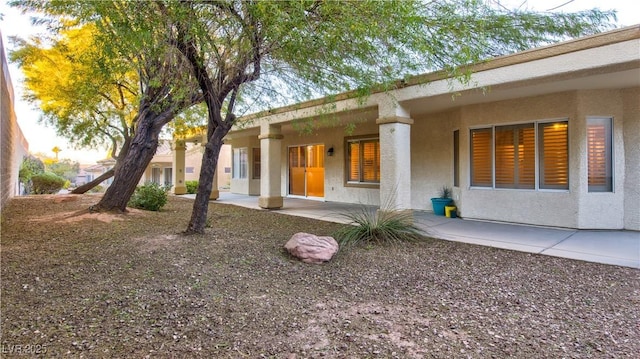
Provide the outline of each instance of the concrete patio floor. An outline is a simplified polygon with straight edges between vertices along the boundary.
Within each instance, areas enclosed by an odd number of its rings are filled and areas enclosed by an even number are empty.
[[[640,232],[616,230],[579,230],[490,222],[438,216],[428,211],[414,211],[415,222],[430,237],[447,240],[553,256],[640,269]],[[342,223],[348,222],[341,214],[357,209],[359,205],[294,198],[285,198],[283,208],[273,212]],[[220,197],[216,202],[230,204],[255,209],[261,209],[258,205],[258,197],[221,192]],[[195,195],[184,195],[180,197],[195,198]]]

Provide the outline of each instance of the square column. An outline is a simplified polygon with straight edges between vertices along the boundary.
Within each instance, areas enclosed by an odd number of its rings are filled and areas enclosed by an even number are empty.
[[[380,144],[380,169],[381,173],[380,188],[380,196],[381,210],[411,210],[411,156],[410,133],[413,122],[412,118],[401,117],[400,116],[379,118],[376,122],[379,126]]]
[[[172,180],[174,185],[173,190],[173,194],[179,195],[186,194],[187,190],[185,184],[185,153],[186,147],[184,141],[178,141],[174,142],[173,147],[174,147],[173,154],[173,161],[172,165],[174,169],[172,176]]]
[[[280,131],[280,127],[273,125],[261,125],[261,133],[259,137],[261,144],[261,170],[259,206],[266,209],[275,209],[282,208],[283,204],[283,198],[281,192],[281,144],[283,137]]]

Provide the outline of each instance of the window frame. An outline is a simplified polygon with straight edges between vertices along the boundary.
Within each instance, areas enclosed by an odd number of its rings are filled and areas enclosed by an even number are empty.
[[[615,188],[615,174],[614,167],[615,163],[614,158],[614,121],[613,117],[603,116],[588,116],[586,119],[586,135],[587,169],[587,185],[589,193],[613,193]],[[604,140],[605,152],[605,184],[590,184],[591,178],[589,174],[592,161],[591,160],[591,156],[589,132],[589,128],[595,124],[603,124],[605,127],[605,136]]]
[[[494,162],[495,160],[493,139],[494,135],[494,130],[492,126],[486,127],[480,127],[470,128],[469,133],[469,178],[470,188],[487,189],[494,189],[494,169],[495,167]],[[474,151],[473,138],[474,138],[473,133],[475,131],[488,131],[490,134],[489,143],[490,159],[490,167],[489,172],[491,172],[491,185],[486,185],[474,184],[474,180],[473,176],[474,172],[473,149]]]
[[[544,191],[565,192],[569,191],[570,178],[569,174],[570,170],[570,133],[569,129],[570,119],[566,118],[549,119],[514,123],[497,124],[485,126],[469,127],[469,176],[469,189],[476,189],[508,190],[527,191]],[[522,127],[532,125],[534,130],[534,184],[533,188],[497,187],[496,184],[496,128],[505,127]],[[567,186],[562,188],[555,186],[542,186],[540,179],[543,167],[541,164],[543,153],[541,153],[541,143],[543,140],[540,130],[545,124],[566,123],[567,127],[566,153],[567,162],[566,166],[567,174]],[[474,184],[473,180],[474,176],[474,165],[473,156],[474,152],[473,139],[473,135],[474,131],[482,131],[491,133],[489,139],[491,155],[490,161],[491,179],[491,185],[486,185]]]
[[[252,179],[261,179],[261,148],[259,147],[256,147],[252,148]]]
[[[248,147],[239,147],[237,148],[233,148],[232,161],[232,179],[246,180],[248,177]]]
[[[345,187],[377,188],[380,186],[381,172],[380,164],[381,160],[380,160],[382,148],[380,146],[380,139],[378,134],[367,135],[346,137],[344,144],[345,151],[344,183]],[[378,179],[377,181],[364,181],[363,160],[364,153],[363,149],[364,143],[370,143],[372,142],[378,144],[379,152],[377,157],[378,159],[377,167]],[[358,162],[359,172],[359,181],[350,180],[351,174],[351,149],[350,145],[353,143],[359,143],[359,158]]]
[[[457,129],[453,131],[453,187],[460,187],[460,137],[459,135],[461,130]]]
[[[493,164],[493,184],[495,189],[510,189],[533,190],[537,187],[535,178],[537,157],[536,146],[536,124],[527,122],[513,125],[504,125],[494,126],[493,131],[493,155],[494,159]],[[506,156],[498,156],[499,149],[502,153],[512,156],[513,167],[502,166],[506,171],[500,171],[500,177],[498,169],[500,163],[499,159]],[[526,178],[527,165],[525,156],[533,156],[533,175],[530,182],[525,182]],[[504,134],[507,139],[511,140],[512,152],[501,150],[502,147],[509,147],[509,143],[499,143],[499,138],[498,133]],[[526,143],[526,130],[532,130],[533,144],[528,150],[524,147]],[[504,182],[509,176],[508,171],[511,171],[512,183]]]
[[[540,121],[536,122],[536,148],[537,152],[536,161],[536,189],[542,190],[561,191],[569,191],[570,182],[571,178],[570,173],[570,142],[569,121],[568,120],[560,120]],[[564,121],[566,125],[566,186],[555,184],[543,184],[543,178],[545,169],[544,164],[544,134],[542,130],[543,127],[552,124],[563,123]]]

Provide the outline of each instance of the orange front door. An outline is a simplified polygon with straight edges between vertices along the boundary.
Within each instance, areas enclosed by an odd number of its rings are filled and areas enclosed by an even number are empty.
[[[297,146],[289,148],[289,194],[294,195],[308,197],[324,197],[324,145],[309,145],[305,146]]]

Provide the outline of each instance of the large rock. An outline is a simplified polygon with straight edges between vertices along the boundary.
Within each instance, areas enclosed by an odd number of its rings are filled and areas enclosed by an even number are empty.
[[[317,235],[301,232],[293,235],[289,241],[284,246],[290,254],[298,258],[307,263],[314,263],[318,264],[329,261],[335,254],[338,250],[339,247],[337,242],[333,237],[325,236],[318,236]]]

